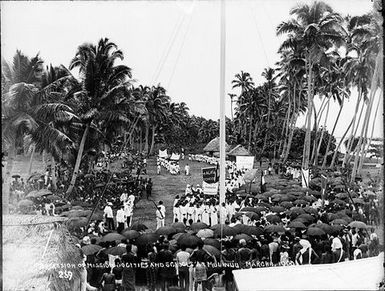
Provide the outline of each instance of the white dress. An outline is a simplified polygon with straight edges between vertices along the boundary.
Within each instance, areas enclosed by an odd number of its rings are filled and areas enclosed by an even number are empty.
[[[197,207],[196,210],[195,215],[196,213],[195,217],[196,215],[196,222],[200,221],[201,223],[202,221],[203,208],[201,207]]]
[[[177,207],[174,206],[173,209],[173,222],[177,221],[175,220],[178,219],[178,222],[181,222],[180,215],[181,217],[180,212],[180,208],[179,206]]]
[[[202,222],[207,223],[205,224],[210,225],[210,210],[209,206],[205,205],[203,206],[202,207],[202,212],[203,210],[202,217]]]
[[[211,221],[211,226],[218,224],[218,215],[217,208],[214,206],[210,206],[210,211],[211,211],[210,215]]]

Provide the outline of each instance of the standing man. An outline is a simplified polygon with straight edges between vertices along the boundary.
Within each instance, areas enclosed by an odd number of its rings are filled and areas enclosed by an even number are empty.
[[[122,205],[118,210],[116,216],[117,228],[117,232],[120,233],[124,228],[125,218],[124,205]]]
[[[189,164],[186,164],[185,167],[184,171],[185,169],[185,175],[188,176],[190,175],[190,168]]]
[[[111,230],[115,230],[114,225],[113,215],[112,204],[111,202],[108,202],[104,209],[104,215],[106,219],[107,228]]]
[[[157,229],[165,225],[165,206],[164,206],[162,201],[159,201],[159,204],[156,211]]]
[[[261,190],[261,194],[262,193],[266,192],[266,184],[263,171],[261,171],[261,188],[260,186]]]
[[[132,202],[131,204],[130,200],[126,200],[128,201],[125,201],[124,206],[124,213],[127,223],[127,227],[130,227],[131,223],[132,209]]]

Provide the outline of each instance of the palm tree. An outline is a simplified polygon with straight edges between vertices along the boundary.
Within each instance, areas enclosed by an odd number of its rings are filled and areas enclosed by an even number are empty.
[[[79,104],[77,113],[82,120],[84,131],[80,142],[75,165],[69,188],[67,190],[67,196],[71,193],[74,187],[79,170],[83,154],[84,148],[91,126],[97,127],[99,123],[115,121],[125,117],[111,109],[115,103],[116,98],[123,98],[129,94],[129,87],[131,87],[129,80],[132,77],[130,68],[124,65],[115,65],[115,61],[123,58],[123,53],[117,47],[117,45],[105,38],[100,40],[97,46],[90,44],[84,44],[79,47],[74,58],[72,60],[69,68],[71,70],[75,68],[79,69],[81,81],[79,90],[72,95],[72,99]]]
[[[264,76],[266,80],[265,86],[267,87],[267,96],[268,100],[267,105],[267,122],[266,126],[267,130],[265,136],[260,156],[262,156],[266,146],[266,142],[268,138],[270,127],[270,118],[271,104],[272,94],[276,93],[275,86],[275,78],[274,76],[275,70],[271,68],[265,68],[264,72],[262,74],[263,78]]]
[[[323,2],[314,1],[311,6],[307,5],[300,5],[294,8],[290,12],[291,15],[295,15],[295,19],[292,19],[286,22],[282,22],[277,28],[277,35],[288,33],[289,37],[282,44],[280,50],[290,49],[295,46],[300,47],[303,52],[303,56],[305,63],[305,68],[307,80],[307,102],[308,106],[307,119],[307,127],[304,145],[302,168],[306,170],[309,168],[311,128],[311,119],[313,111],[313,101],[315,89],[314,85],[314,66],[318,63],[325,57],[325,52],[329,49],[340,45],[343,41],[341,25],[342,19],[340,15],[333,12],[332,8]]]
[[[38,91],[41,78],[42,66],[43,62],[38,55],[30,59],[20,51],[17,51],[13,59],[13,63],[10,64],[3,60],[2,73],[5,82],[4,87],[7,91],[2,96],[2,129],[3,143],[7,144],[8,152],[7,165],[5,171],[5,175],[3,193],[3,212],[8,214],[9,208],[10,182],[13,168],[13,164],[17,149],[23,141],[24,135],[32,131],[37,128],[37,124],[31,113],[31,107],[35,95]]]
[[[155,139],[155,135],[159,127],[166,121],[168,104],[170,103],[170,97],[166,95],[166,90],[159,85],[152,87],[147,99],[145,102],[146,106],[149,115],[148,124],[147,130],[151,128],[152,133],[151,140],[151,145],[149,153],[148,150],[148,143],[146,143],[147,149],[145,149],[146,154],[152,155],[154,147]],[[148,134],[148,130],[146,133]]]

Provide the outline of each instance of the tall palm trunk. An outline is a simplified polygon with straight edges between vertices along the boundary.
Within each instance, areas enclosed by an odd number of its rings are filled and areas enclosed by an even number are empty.
[[[251,149],[252,133],[252,128],[253,120],[253,116],[251,113],[251,117],[249,125],[249,135],[248,148],[249,153]]]
[[[81,142],[79,146],[77,157],[71,180],[69,187],[66,192],[66,195],[70,195],[72,193],[78,174],[82,158],[85,144],[88,134],[90,126],[90,124],[87,124],[82,137]]]
[[[354,141],[357,134],[358,129],[361,121],[362,113],[364,112],[365,106],[366,105],[365,102],[363,102],[361,108],[358,120],[354,129],[354,124],[352,128],[352,133],[349,140],[345,156],[344,158],[343,167],[345,167],[345,165],[350,163],[351,156],[351,152],[354,151],[356,149],[353,150]]]
[[[2,199],[2,206],[3,214],[8,214],[9,212],[10,187],[11,182],[12,178],[12,174],[14,163],[16,151],[16,148],[15,141],[13,141],[8,151],[7,163],[5,171],[5,175],[3,183],[3,187],[2,194],[3,192]]]
[[[146,123],[145,136],[145,142],[144,149],[145,155],[148,155],[149,151],[149,125],[150,124]]]
[[[307,102],[308,106],[307,121],[307,125],[303,152],[302,169],[304,170],[308,170],[309,168],[309,164],[311,140],[311,120],[313,108],[312,83],[312,66],[311,62],[308,61],[310,60],[306,60],[307,76]]]
[[[288,140],[285,151],[283,156],[282,163],[285,163],[287,160],[290,153],[292,141],[293,139],[295,129],[295,125],[297,120],[297,114],[295,113],[292,118],[291,126],[289,134]]]
[[[52,160],[51,168],[52,184],[52,189],[55,190],[57,189],[57,185],[56,170],[56,164],[55,159],[52,155],[51,162]]]
[[[357,169],[360,156],[360,150],[362,156],[363,152],[363,141],[364,135],[366,138],[368,128],[371,111],[374,99],[375,94],[377,90],[378,74],[380,69],[379,67],[382,62],[382,50],[379,50],[381,51],[377,54],[374,72],[372,78],[370,93],[369,98],[369,103],[367,107],[366,114],[364,119],[364,123],[362,127],[361,134],[358,142],[357,149],[355,157],[353,169],[352,171],[351,182],[354,182],[357,174]],[[362,147],[362,152],[361,150]],[[363,158],[365,157],[360,157]]]
[[[150,155],[154,154],[153,153],[155,141],[155,135],[157,127],[155,124],[152,128],[152,136],[151,140]]]
[[[342,143],[344,140],[349,130],[353,123],[353,120],[352,120],[349,125],[342,137],[337,146],[334,152],[330,166],[330,168],[333,168],[334,167],[338,152]]]
[[[324,133],[326,128],[326,123],[328,119],[329,110],[330,104],[330,98],[327,103],[327,108],[326,115],[324,119],[324,122],[323,127],[321,131],[321,135],[320,138],[316,152],[314,159],[314,165],[318,165],[318,157],[323,140]]]
[[[264,141],[260,156],[262,157],[266,146],[268,136],[269,136],[270,119],[270,115],[271,97],[271,90],[269,85],[268,96],[268,112],[266,128],[267,129],[265,135]]]
[[[28,172],[28,176],[30,176],[32,172],[33,160],[34,160],[35,148],[36,150],[35,144],[32,149],[31,155],[30,158]]]
[[[345,167],[346,162],[348,161],[353,142],[353,140],[360,122],[365,103],[363,103],[363,104],[360,111],[359,118],[357,124],[357,128],[355,125],[359,108],[360,103],[362,98],[362,92],[360,86],[360,82],[358,85],[358,96],[357,103],[355,108],[355,112],[352,120],[353,122],[350,138],[347,145],[345,154],[342,167]]]
[[[364,158],[366,157],[367,152],[369,148],[373,138],[374,130],[375,127],[378,110],[381,99],[382,98],[378,98],[378,100],[372,125],[371,134],[369,141],[366,146],[364,150],[362,158],[361,157],[360,162],[358,168],[358,172],[361,172],[362,170]]]
[[[317,136],[318,130],[317,132],[318,126],[318,122],[317,113],[315,109],[316,109],[314,102],[314,100],[313,99],[314,116],[314,121],[313,130],[315,134],[313,145],[313,147],[311,153],[310,163],[313,163],[317,147],[318,141],[318,134]]]
[[[324,169],[326,166],[328,154],[330,147],[333,136],[341,114],[343,107],[344,103],[344,99],[342,99],[342,103],[341,103],[339,111],[337,117],[333,126],[332,132],[330,133],[326,149],[325,154],[323,159],[322,168]]]

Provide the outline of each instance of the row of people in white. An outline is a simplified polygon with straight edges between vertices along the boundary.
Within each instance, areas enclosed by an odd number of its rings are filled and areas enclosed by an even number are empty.
[[[161,168],[162,167],[163,167],[169,172],[174,175],[180,174],[180,168],[179,163],[175,161],[171,161],[164,158],[158,157],[157,160],[157,173],[160,174]]]
[[[173,221],[185,222],[188,224],[191,222],[203,222],[207,224],[212,226],[219,223],[224,223],[231,220],[234,215],[240,208],[236,201],[231,203],[229,202],[223,205],[221,210],[219,203],[214,204],[209,202],[196,202],[195,197],[191,197],[181,203],[179,202],[179,198],[174,199],[173,216]]]

